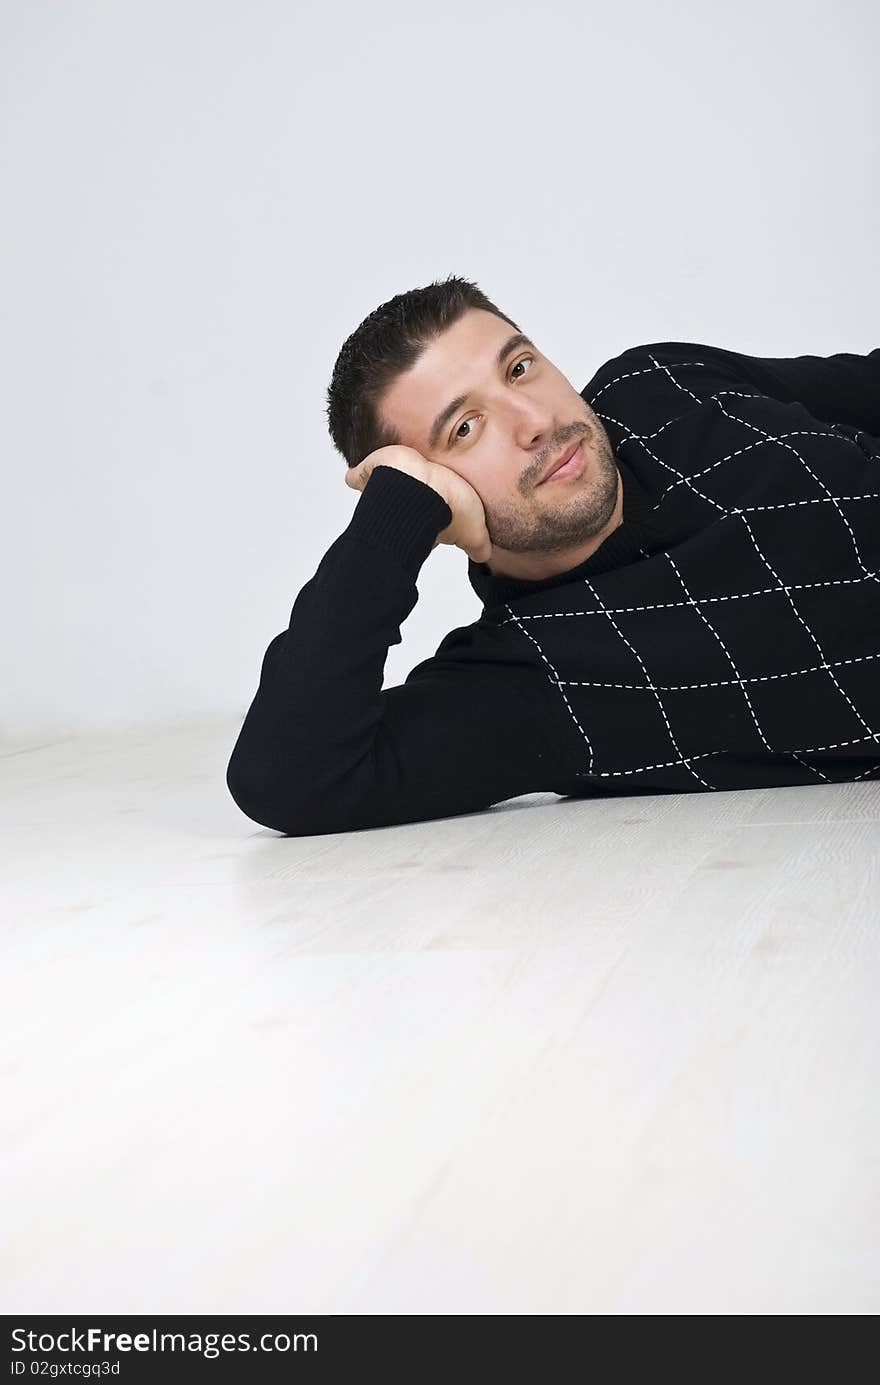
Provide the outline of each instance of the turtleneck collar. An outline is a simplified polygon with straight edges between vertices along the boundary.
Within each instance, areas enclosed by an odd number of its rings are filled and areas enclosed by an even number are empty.
[[[623,490],[623,517],[621,523],[588,558],[573,568],[543,579],[528,580],[492,573],[487,565],[468,560],[468,576],[473,589],[486,607],[499,605],[518,597],[600,574],[638,560],[641,556],[645,525],[650,515],[652,506],[651,497],[624,461],[618,455],[615,459],[620,472]]]

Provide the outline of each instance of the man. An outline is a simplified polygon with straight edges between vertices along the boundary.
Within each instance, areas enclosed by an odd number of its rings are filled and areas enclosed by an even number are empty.
[[[481,810],[516,795],[545,791],[571,796],[703,791],[850,781],[880,775],[880,352],[764,359],[695,343],[669,342],[634,347],[605,363],[581,393],[473,283],[453,277],[395,297],[371,314],[341,348],[327,396],[331,437],[348,464],[346,482],[361,493],[350,522],[296,598],[288,628],[270,641],[258,687],[227,766],[227,786],[244,813],[260,824],[294,835],[342,831]],[[420,568],[440,541],[467,553],[469,580],[484,604],[480,620],[450,632],[400,686],[381,689],[385,660],[415,602]]]

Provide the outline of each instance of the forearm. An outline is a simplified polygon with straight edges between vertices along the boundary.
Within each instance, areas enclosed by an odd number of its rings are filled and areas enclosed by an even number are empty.
[[[755,357],[716,348],[708,348],[733,364],[757,387],[781,399],[800,402],[817,418],[823,421],[863,429],[873,436],[880,436],[880,347],[865,354],[840,352],[824,356],[805,354],[794,357]]]
[[[449,506],[435,491],[399,471],[378,467],[363,491],[348,527],[331,546],[295,600],[288,628],[273,639],[265,653],[258,688],[233,750],[227,770],[227,784],[236,802],[250,818],[282,831],[298,830],[308,823],[316,832],[349,820],[368,796],[376,814],[383,808],[376,795],[376,740],[383,713],[382,683],[389,646],[400,642],[400,627],[417,602],[416,578],[440,531],[451,522]]]

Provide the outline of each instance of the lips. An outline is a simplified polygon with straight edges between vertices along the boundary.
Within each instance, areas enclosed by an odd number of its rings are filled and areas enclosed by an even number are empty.
[[[572,458],[577,450],[580,446],[582,439],[578,439],[563,453],[554,461],[549,466],[542,477],[539,485],[545,482],[568,461]]]

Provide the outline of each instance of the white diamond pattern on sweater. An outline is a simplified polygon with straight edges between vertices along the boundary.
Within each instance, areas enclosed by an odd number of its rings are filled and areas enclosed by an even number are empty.
[[[646,349],[642,368],[617,374],[587,398],[609,434],[617,454],[654,500],[645,528],[641,560],[564,587],[509,600],[499,623],[516,625],[564,705],[582,763],[573,772],[587,781],[633,783],[640,776],[654,776],[652,787],[715,789],[736,786],[724,771],[729,757],[791,758],[817,780],[824,780],[823,755],[841,751],[880,760],[880,441],[855,427],[818,422],[801,403],[786,403],[724,379],[723,372],[698,360],[663,359]],[[868,777],[870,768],[846,778]]]

